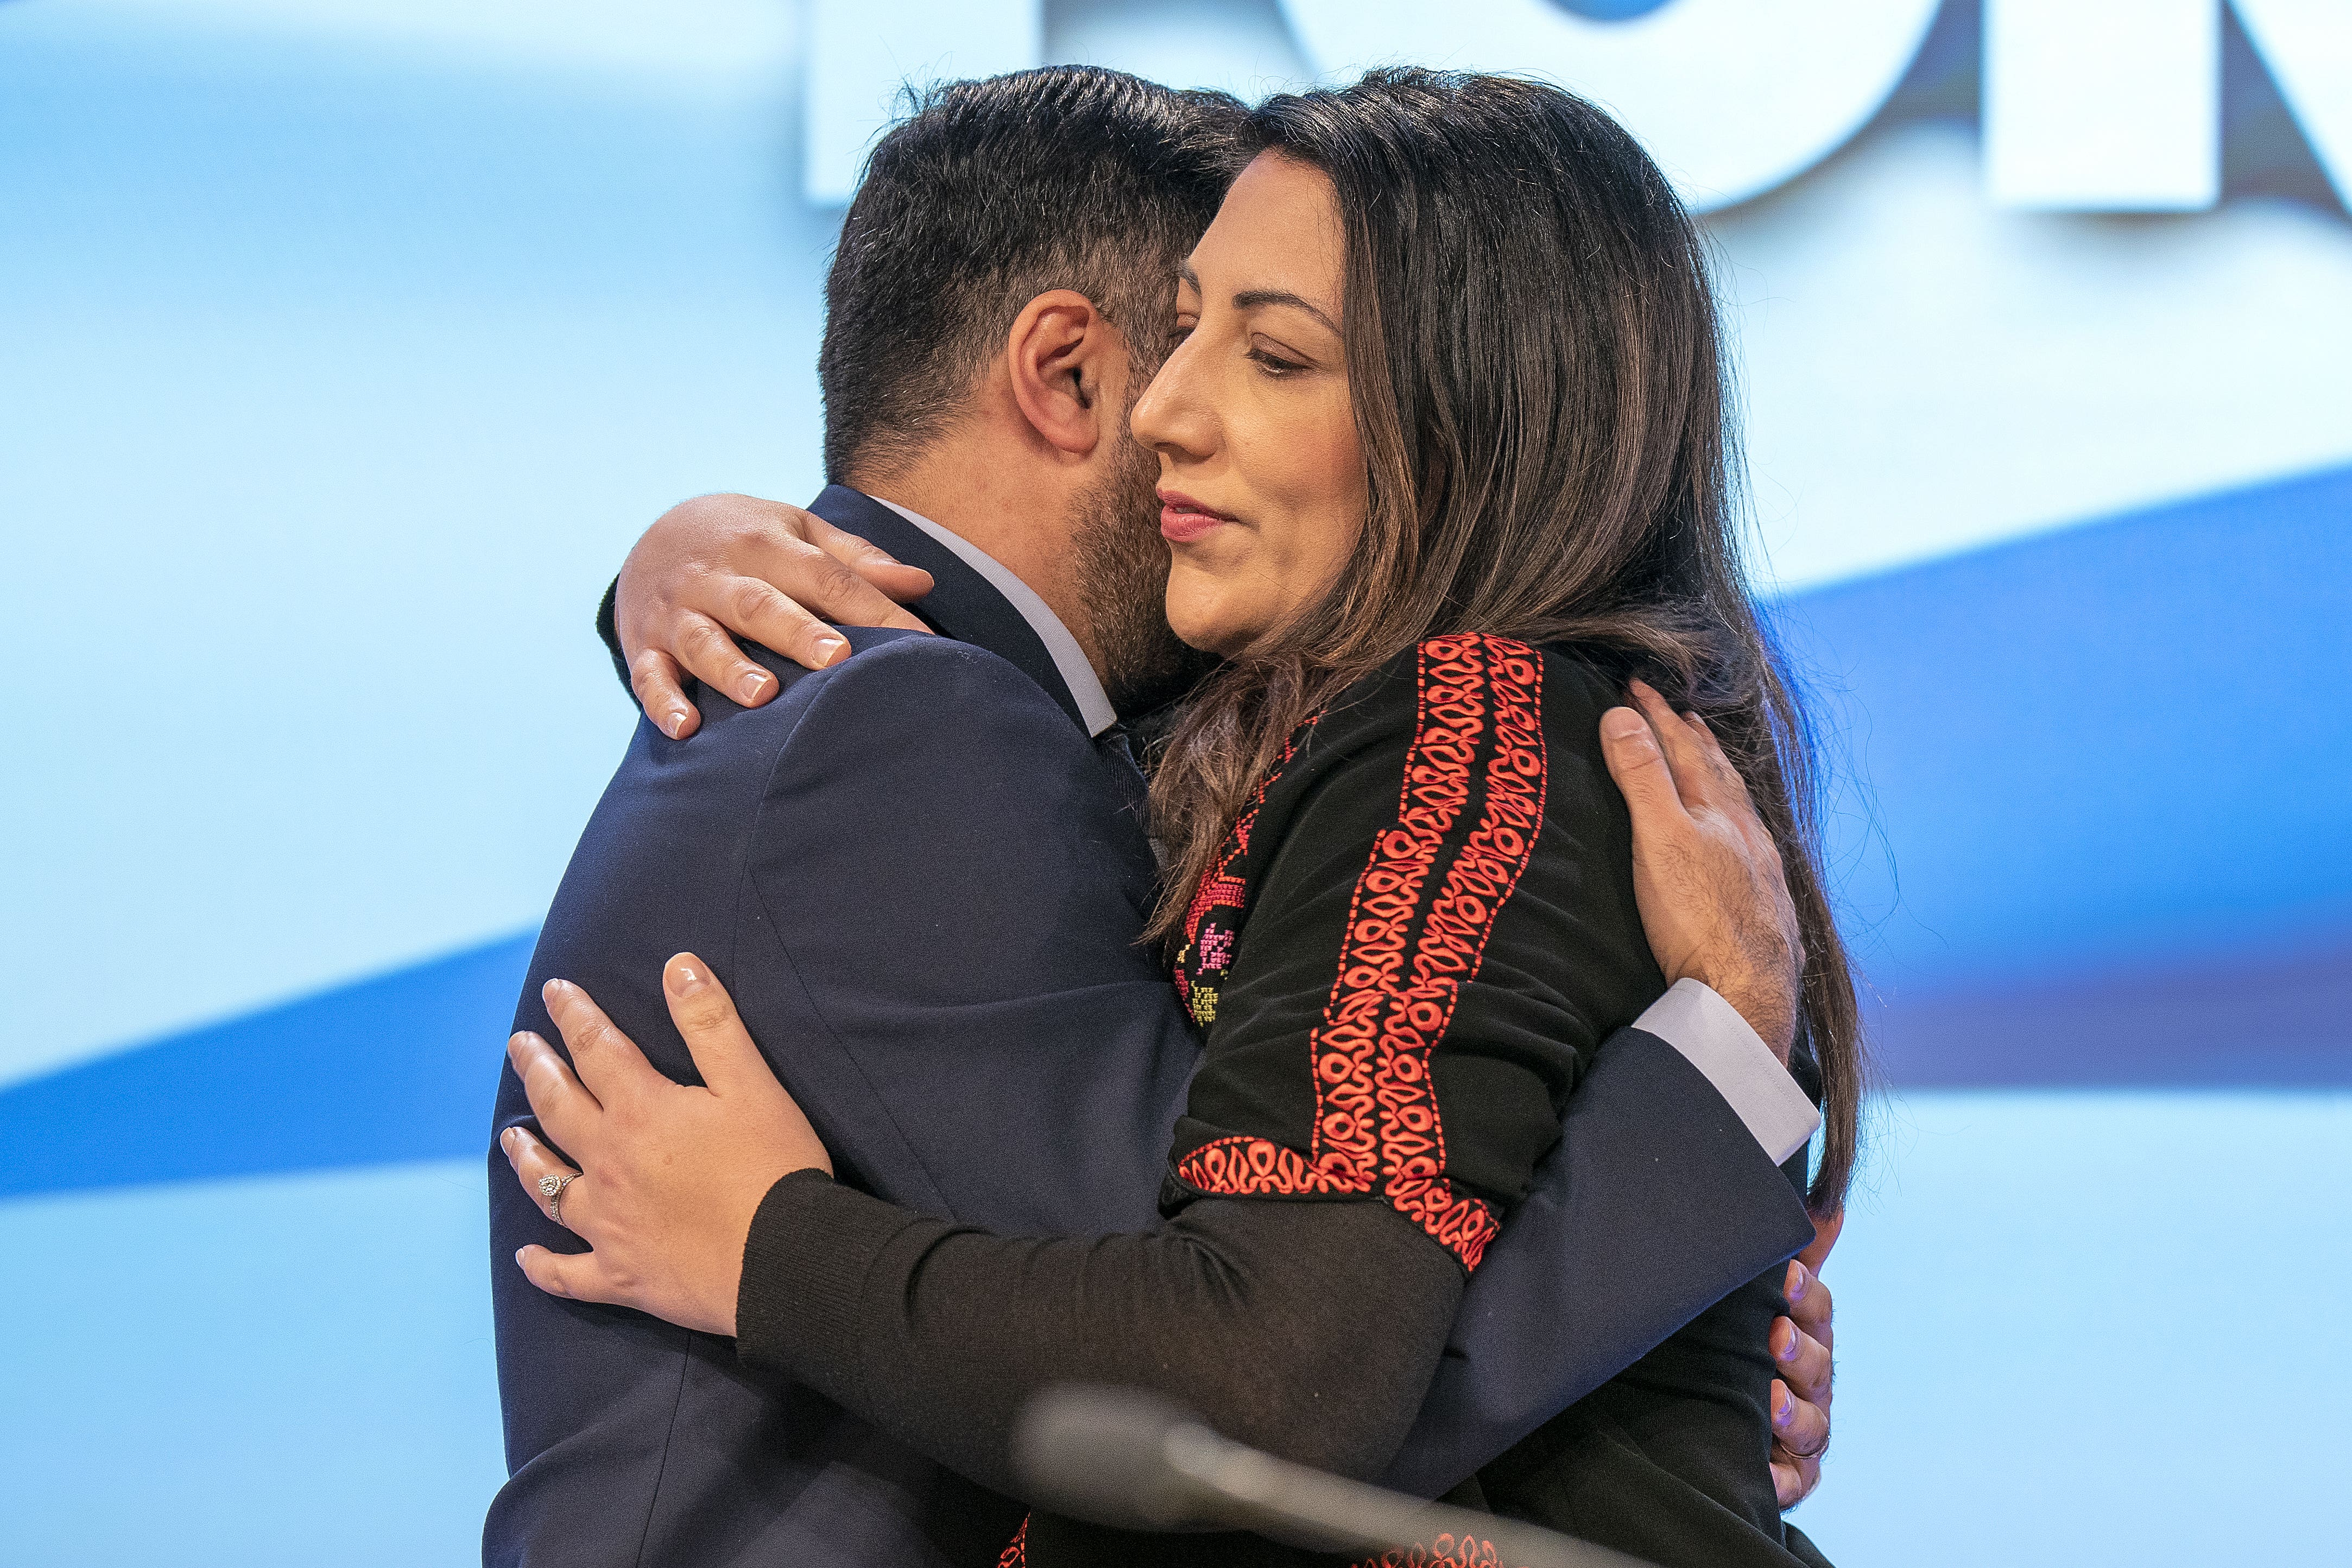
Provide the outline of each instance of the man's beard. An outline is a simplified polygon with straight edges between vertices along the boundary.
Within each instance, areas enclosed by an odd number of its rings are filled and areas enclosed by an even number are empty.
[[[1099,486],[1081,500],[1072,543],[1080,576],[1082,602],[1103,665],[1106,693],[1121,720],[1130,720],[1164,707],[1191,689],[1216,663],[1214,657],[1189,647],[1171,630],[1164,612],[1171,550],[1158,531],[1158,458],[1141,445],[1122,437],[1122,460]]]

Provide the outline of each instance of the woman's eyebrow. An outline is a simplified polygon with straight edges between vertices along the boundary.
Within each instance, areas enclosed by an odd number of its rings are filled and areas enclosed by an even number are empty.
[[[1277,289],[1254,289],[1238,292],[1232,298],[1234,308],[1245,310],[1263,306],[1286,306],[1300,310],[1310,315],[1337,336],[1341,335],[1339,324],[1318,307],[1294,292]]]
[[[1236,293],[1233,298],[1234,308],[1244,310],[1267,305],[1288,306],[1306,311],[1336,335],[1340,335],[1340,328],[1325,311],[1304,298],[1291,291],[1276,289],[1254,289]],[[1188,259],[1179,262],[1178,272],[1181,282],[1197,292],[1202,291],[1197,273]]]

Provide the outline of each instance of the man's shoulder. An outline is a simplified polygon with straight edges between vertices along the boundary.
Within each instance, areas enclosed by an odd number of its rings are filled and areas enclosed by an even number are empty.
[[[1082,751],[1088,742],[1050,694],[1010,661],[989,650],[947,637],[879,628],[845,628],[852,643],[852,657],[822,671],[801,671],[805,705],[813,718],[820,709],[855,709],[861,722],[903,718],[969,730],[1011,723],[1041,725]]]
[[[755,644],[745,654],[777,676],[781,689],[762,706],[746,709],[707,686],[697,694],[704,722],[684,740],[669,739],[642,717],[590,827],[591,837],[745,831],[758,820],[820,831],[826,821],[866,816],[887,799],[898,812],[968,823],[973,797],[1024,783],[1042,808],[1075,806],[1102,791],[1101,765],[1087,737],[1031,678],[993,653],[949,638],[887,628],[845,628],[852,656],[822,670],[810,670]],[[771,819],[761,806],[783,799],[793,807],[787,819]]]
[[[727,753],[732,762],[772,764],[782,753],[820,748],[850,758],[897,751],[912,742],[941,749],[1005,746],[1082,757],[1089,743],[1056,702],[1028,676],[995,653],[946,637],[889,628],[845,627],[852,650],[848,658],[824,669],[809,670],[760,646],[748,646],[745,654],[777,676],[782,689],[765,706],[748,710],[707,689],[701,695],[706,721],[695,735],[666,745],[687,756],[698,746]]]
[[[936,853],[940,837],[982,833],[1066,841],[1076,854],[1126,853],[1129,839],[1139,837],[1139,782],[1108,757],[1032,677],[992,651],[943,637],[912,635],[864,646],[854,633],[852,657],[824,670],[806,672],[764,708],[711,722],[682,744],[689,749],[709,737],[744,754],[719,763],[730,779],[714,794],[737,801],[748,794],[766,828],[797,839],[811,832],[865,830],[882,822],[909,847],[919,842]],[[746,724],[746,742],[723,738],[737,722]]]

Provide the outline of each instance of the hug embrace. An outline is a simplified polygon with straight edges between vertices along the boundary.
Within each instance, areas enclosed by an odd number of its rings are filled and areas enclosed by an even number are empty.
[[[1250,108],[1095,68],[1059,68],[934,89],[876,147],[832,265],[821,359],[828,486],[808,510],[711,496],[667,513],[625,563],[599,624],[646,716],[583,837],[543,928],[500,1085],[490,1166],[498,1345],[509,1471],[484,1534],[490,1564],[1342,1563],[1251,1536],[1130,1532],[1031,1507],[1012,1447],[1028,1401],[1065,1382],[1140,1387],[1279,1457],[1593,1540],[1669,1568],[1823,1562],[1782,1512],[1813,1488],[1828,1436],[1830,1303],[1817,1278],[1853,1165],[1863,1069],[1854,988],[1822,883],[1804,717],[1746,591],[1721,340],[1701,236],[1648,156],[1601,110],[1541,83],[1401,69]],[[1498,1564],[1486,1542],[1445,1537],[1413,1561]]]

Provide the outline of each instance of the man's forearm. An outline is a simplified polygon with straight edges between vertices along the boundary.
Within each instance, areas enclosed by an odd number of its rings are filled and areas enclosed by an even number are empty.
[[[1385,1484],[1426,1497],[1439,1495],[1653,1349],[1715,1301],[1804,1247],[1814,1234],[1799,1191],[1705,1076],[1672,1046],[1638,1029],[1622,1029],[1604,1043],[1571,1098],[1563,1134],[1470,1283],[1430,1393]]]
[[[1686,979],[1678,982],[1638,1018],[1633,1027],[1665,1041],[1703,1074],[1731,1108],[1774,1163],[1784,1163],[1810,1140],[1821,1123],[1821,1112],[1745,1017],[1722,996],[1697,980]]]

